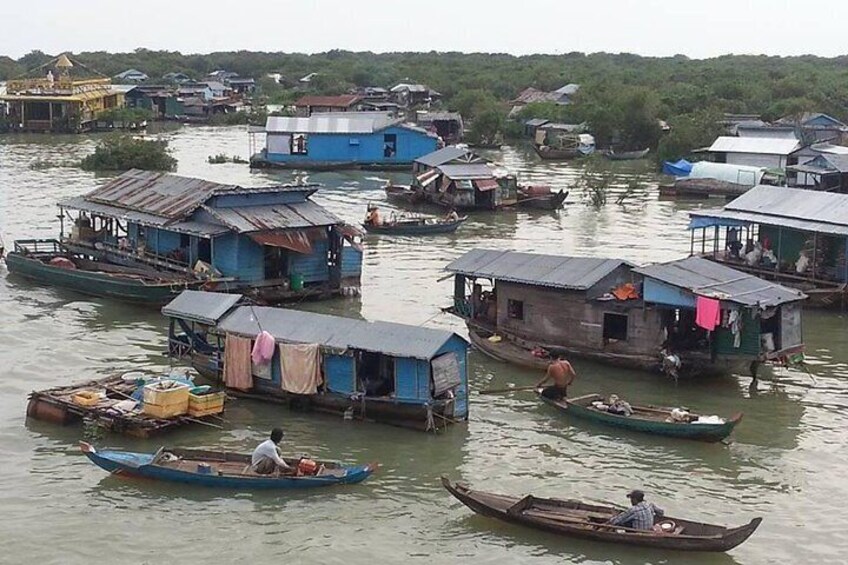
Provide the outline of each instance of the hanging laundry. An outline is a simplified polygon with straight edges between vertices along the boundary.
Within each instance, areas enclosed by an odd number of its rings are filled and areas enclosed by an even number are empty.
[[[253,380],[251,372],[251,340],[246,338],[239,337],[228,333],[226,336],[224,356],[224,384],[228,387],[247,391],[253,387]]]
[[[271,334],[264,330],[259,333],[256,339],[251,354],[251,358],[254,364],[259,365],[264,365],[269,363],[273,357],[276,340]]]
[[[741,329],[742,323],[741,316],[738,310],[734,309],[729,312],[728,319],[729,326],[734,338],[733,345],[734,348],[739,348],[741,345]]]
[[[636,299],[640,298],[638,292],[635,286],[631,283],[625,283],[611,292],[616,299],[624,301],[625,300]]]
[[[323,382],[320,363],[320,352],[318,344],[279,344],[282,379],[282,387],[285,391],[297,394],[311,395],[317,393],[319,387]]]
[[[719,325],[720,317],[720,301],[702,296],[698,296],[696,300],[696,325],[708,331],[713,331]]]

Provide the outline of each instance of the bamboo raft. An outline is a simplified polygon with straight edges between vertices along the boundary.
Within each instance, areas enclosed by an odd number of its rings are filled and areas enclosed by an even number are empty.
[[[124,381],[121,376],[111,376],[106,378],[30,392],[27,408],[27,417],[64,426],[85,420],[95,422],[100,428],[134,437],[145,438],[164,433],[189,424],[199,424],[220,428],[215,422],[216,416],[194,417],[184,415],[163,419],[142,413],[123,413],[113,408],[117,403],[129,399],[137,387],[137,383]],[[106,397],[90,405],[83,405],[74,400],[74,396],[87,391],[104,391]]]

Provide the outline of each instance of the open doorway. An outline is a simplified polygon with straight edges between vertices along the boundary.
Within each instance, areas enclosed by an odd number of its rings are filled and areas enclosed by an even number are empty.
[[[383,397],[392,395],[395,391],[395,367],[394,358],[377,353],[360,351],[357,356],[356,372],[358,380],[361,384],[366,396],[375,397]]]
[[[263,245],[264,255],[264,275],[266,280],[272,280],[283,279],[288,276],[288,255],[285,249],[279,247]]]

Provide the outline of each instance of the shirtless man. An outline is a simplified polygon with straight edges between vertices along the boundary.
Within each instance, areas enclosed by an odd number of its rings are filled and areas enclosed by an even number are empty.
[[[544,378],[537,383],[537,388],[541,387],[550,380],[553,384],[542,389],[541,395],[552,400],[560,400],[566,397],[568,386],[573,383],[576,377],[576,373],[572,366],[566,359],[560,357],[549,364]]]

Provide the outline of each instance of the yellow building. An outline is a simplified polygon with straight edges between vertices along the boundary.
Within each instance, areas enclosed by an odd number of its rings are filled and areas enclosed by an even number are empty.
[[[6,94],[0,97],[9,107],[8,118],[12,131],[62,132],[83,132],[93,128],[98,114],[111,108],[124,106],[124,92],[114,88],[107,77],[84,78],[71,75],[74,64],[66,55],[62,55],[39,69],[45,74],[37,78],[21,78],[8,81]]]

